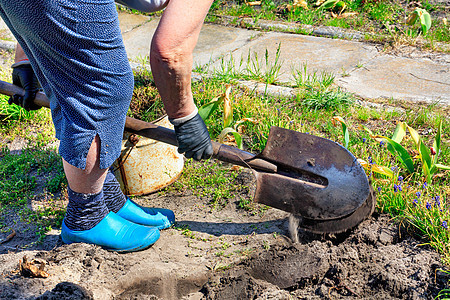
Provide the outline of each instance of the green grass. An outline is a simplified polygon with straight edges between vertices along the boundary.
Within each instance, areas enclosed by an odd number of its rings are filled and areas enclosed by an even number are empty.
[[[193,192],[195,196],[202,198],[206,197],[210,200],[209,204],[212,209],[220,209],[227,205],[229,200],[235,197],[235,193],[241,188],[233,183],[240,171],[229,172],[231,171],[227,168],[222,166],[222,163],[214,161],[207,161],[200,163],[189,161],[185,166],[182,177],[167,190],[189,190]]]
[[[33,224],[38,238],[37,242],[41,242],[46,233],[52,228],[60,228],[62,220],[65,210],[59,205],[60,199],[52,195],[51,192],[59,192],[66,184],[65,177],[63,171],[61,159],[55,150],[51,149],[33,148],[24,149],[21,154],[12,154],[7,148],[3,148],[0,157],[0,215],[18,213],[21,220],[26,223]],[[44,185],[47,190],[42,192],[46,195],[46,205],[34,211],[29,208],[30,200],[36,198],[37,176],[44,181]],[[0,230],[8,229],[2,222]]]

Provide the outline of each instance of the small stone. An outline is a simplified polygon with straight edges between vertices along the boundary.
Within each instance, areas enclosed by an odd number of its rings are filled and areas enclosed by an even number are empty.
[[[392,244],[393,242],[393,237],[391,233],[386,231],[387,230],[382,230],[379,236],[379,241],[384,245]]]

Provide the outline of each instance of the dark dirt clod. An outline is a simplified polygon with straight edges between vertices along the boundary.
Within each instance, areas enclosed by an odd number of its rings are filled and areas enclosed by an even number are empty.
[[[36,300],[59,300],[63,299],[68,300],[94,300],[93,293],[86,289],[76,284],[68,282],[62,282],[58,284],[53,290],[45,292],[42,296],[37,297]]]

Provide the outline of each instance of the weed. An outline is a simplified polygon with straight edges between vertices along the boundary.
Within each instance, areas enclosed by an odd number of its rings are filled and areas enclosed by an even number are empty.
[[[334,83],[335,77],[332,73],[325,71],[321,71],[319,75],[317,71],[309,72],[307,67],[307,63],[303,63],[299,68],[292,68],[292,73],[295,83],[295,87],[300,87],[305,88],[309,87],[318,88],[328,88]]]
[[[263,247],[266,251],[270,250],[270,246],[269,242],[265,241],[263,241]]]
[[[313,88],[308,88],[306,92],[303,96],[304,100],[300,103],[304,106],[310,109],[316,110],[320,109],[331,110],[339,110],[343,108],[349,107],[354,101],[352,94],[341,91],[340,87],[335,90],[329,90],[321,88],[317,89]]]

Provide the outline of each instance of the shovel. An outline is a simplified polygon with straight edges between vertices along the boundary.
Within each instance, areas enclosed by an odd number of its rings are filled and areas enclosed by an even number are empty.
[[[212,141],[215,159],[252,169],[256,179],[256,189],[254,197],[255,202],[286,211],[298,216],[303,220],[304,228],[312,232],[325,233],[331,233],[342,232],[358,224],[374,211],[375,200],[369,182],[362,167],[357,160],[347,149],[336,143],[327,139],[278,127],[271,127],[265,149],[260,154],[255,155],[237,148]],[[174,131],[151,123],[127,117],[125,127],[126,131],[176,146],[177,142]],[[7,95],[24,94],[23,89],[8,83],[0,81],[0,93]],[[35,100],[36,105],[49,107],[49,99],[42,93],[38,93]]]

